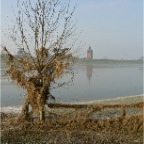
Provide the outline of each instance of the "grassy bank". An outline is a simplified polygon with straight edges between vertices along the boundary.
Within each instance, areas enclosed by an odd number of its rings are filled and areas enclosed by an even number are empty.
[[[103,101],[94,101],[90,103],[72,104],[58,104],[50,105],[51,109],[47,108],[46,113],[46,120],[42,123],[38,122],[36,117],[28,122],[21,122],[16,119],[18,114],[6,113],[1,113],[1,133],[2,131],[1,137],[2,143],[11,143],[9,144],[22,143],[39,144],[43,143],[54,144],[54,143],[61,144],[67,144],[76,143],[82,144],[87,143],[91,144],[95,143],[100,144],[113,144],[111,143],[118,144],[120,143],[125,144],[142,144],[143,142],[143,97],[136,98],[134,97],[126,97],[122,99],[107,100]]]

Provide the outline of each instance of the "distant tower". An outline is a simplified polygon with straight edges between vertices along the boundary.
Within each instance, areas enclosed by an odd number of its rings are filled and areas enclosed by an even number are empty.
[[[93,51],[89,45],[89,49],[87,51],[87,59],[91,59],[89,60],[93,59]]]

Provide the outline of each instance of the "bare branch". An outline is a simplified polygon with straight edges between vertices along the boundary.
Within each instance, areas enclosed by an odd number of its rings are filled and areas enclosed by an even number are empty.
[[[19,9],[16,18],[16,24],[11,35],[10,36],[17,48],[22,51],[22,55],[18,56],[12,55],[4,46],[3,48],[7,54],[8,58],[8,69],[7,73],[11,78],[13,80],[17,82],[17,84],[23,87],[27,90],[27,98],[22,111],[22,116],[26,117],[26,110],[29,103],[32,108],[31,113],[38,110],[42,113],[48,96],[53,88],[61,87],[67,85],[74,80],[74,71],[67,68],[74,63],[73,62],[72,49],[76,40],[72,42],[74,34],[76,30],[76,23],[72,22],[72,17],[74,13],[76,6],[70,11],[70,0],[38,0],[34,1],[30,0],[26,0],[22,2],[18,0],[18,5]],[[66,75],[70,76],[68,81],[58,82],[57,80]]]

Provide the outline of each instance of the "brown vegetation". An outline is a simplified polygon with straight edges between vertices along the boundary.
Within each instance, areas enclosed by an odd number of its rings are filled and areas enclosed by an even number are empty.
[[[27,95],[22,111],[20,117],[19,115],[20,120],[27,120],[31,117],[33,117],[35,113],[39,113],[39,120],[42,121],[45,119],[45,105],[51,92],[51,89],[59,87],[66,85],[73,80],[74,76],[73,71],[67,68],[73,63],[73,57],[72,55],[75,51],[74,44],[78,38],[73,38],[75,31],[75,24],[71,21],[75,8],[75,7],[70,11],[69,9],[70,1],[57,0],[53,1],[49,0],[35,0],[37,1],[26,0],[22,1],[24,2],[18,1],[19,10],[16,17],[16,23],[14,27],[12,32],[8,33],[8,35],[13,41],[17,49],[21,50],[21,54],[17,56],[12,54],[7,48],[3,46],[3,50],[6,52],[7,58],[7,64],[8,66],[7,75],[20,86],[26,89]],[[69,81],[61,82],[57,80],[62,77],[65,73],[69,74]],[[29,108],[30,105],[31,111]]]
[[[143,103],[136,103],[138,104],[127,105],[121,106],[123,105],[90,105],[86,107],[78,107],[78,105],[74,106],[73,104],[70,109],[70,105],[66,108],[67,107],[55,108],[51,108],[51,112],[46,111],[46,117],[45,122],[41,123],[34,120],[37,119],[37,116],[30,121],[32,122],[20,122],[16,120],[16,115],[8,115],[2,114],[2,142],[6,142],[13,143],[17,142],[26,143],[69,143],[87,143],[91,144],[94,143],[98,143],[102,144],[105,143],[112,144],[110,143],[120,144],[118,143],[128,144],[132,143],[137,144],[143,144]],[[122,112],[129,108],[138,110],[136,112],[142,111],[136,115],[133,113],[124,115],[123,113],[116,117],[112,116],[108,118],[101,119],[101,117],[97,118],[91,116],[95,113],[99,113],[103,114],[106,109],[115,110],[117,107]]]

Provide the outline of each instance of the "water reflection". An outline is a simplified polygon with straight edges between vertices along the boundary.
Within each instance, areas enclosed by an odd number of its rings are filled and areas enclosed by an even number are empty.
[[[86,66],[86,71],[87,77],[89,81],[89,84],[92,77],[93,66],[91,64]]]
[[[109,98],[112,98],[124,96],[135,95],[142,94],[143,92],[143,66],[138,64],[132,65],[118,64],[120,65],[108,64],[86,64],[84,65],[79,65],[78,70],[79,72],[75,73],[75,77],[73,83],[73,85],[68,87],[69,88],[61,88],[52,90],[52,94],[56,97],[56,101],[68,102],[94,100]],[[25,91],[25,90],[19,87],[14,83],[12,83],[10,79],[8,79],[5,77],[1,77],[1,104],[4,105],[21,105],[23,102]],[[77,67],[72,68],[77,70]]]

